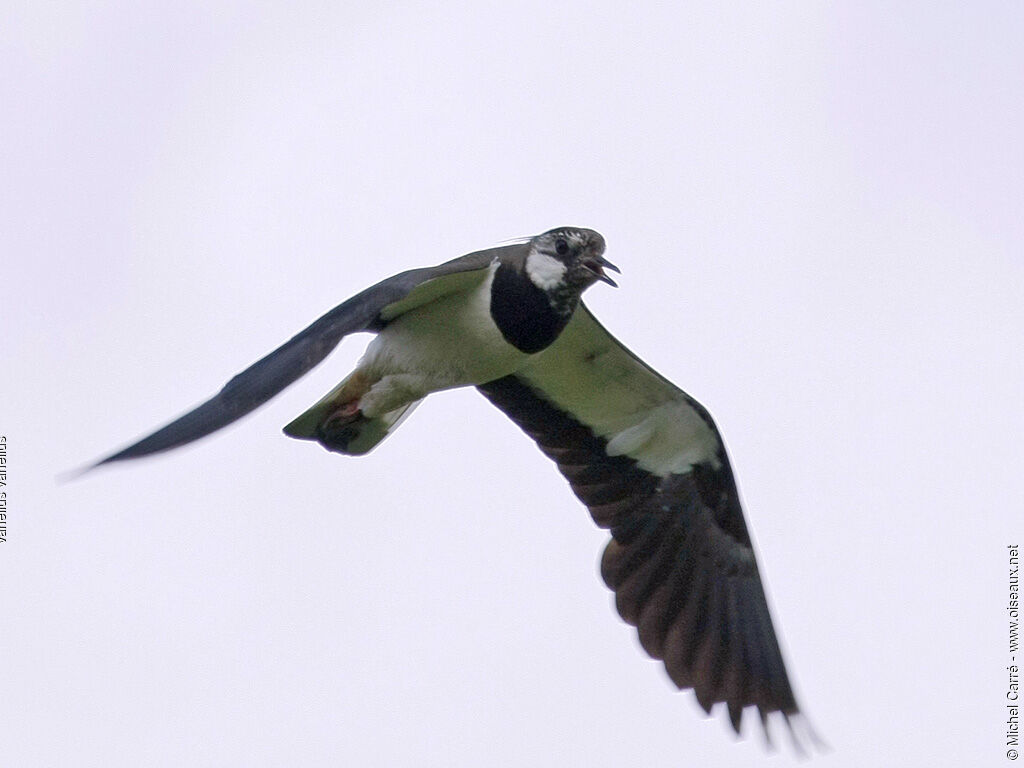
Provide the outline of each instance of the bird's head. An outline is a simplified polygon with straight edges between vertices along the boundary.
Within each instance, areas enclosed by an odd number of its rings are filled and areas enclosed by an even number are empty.
[[[533,284],[550,295],[554,303],[575,302],[585,290],[598,281],[602,281],[612,286],[617,284],[606,274],[605,268],[619,273],[620,270],[604,258],[605,240],[598,232],[583,228],[564,227],[545,232],[532,238],[529,242],[529,250],[525,263],[525,272]]]

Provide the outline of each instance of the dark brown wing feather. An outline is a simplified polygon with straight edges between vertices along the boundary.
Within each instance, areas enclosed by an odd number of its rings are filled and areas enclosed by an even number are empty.
[[[755,705],[763,718],[775,710],[793,716],[798,710],[772,624],[747,529],[742,518],[732,473],[723,450],[719,469],[700,464],[690,472],[659,477],[640,468],[631,457],[607,455],[607,441],[546,400],[543,395],[514,375],[478,387],[482,393],[525,431],[558,466],[599,526],[610,529],[612,537],[601,560],[601,575],[616,595],[616,606],[623,619],[637,627],[643,648],[653,657],[663,660],[673,682],[680,688],[693,688],[702,707],[709,713],[716,702],[726,702],[733,728],[739,733],[743,708]]]

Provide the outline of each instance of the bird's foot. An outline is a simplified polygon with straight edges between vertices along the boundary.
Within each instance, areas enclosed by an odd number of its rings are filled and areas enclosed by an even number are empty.
[[[362,414],[360,409],[361,403],[359,398],[342,404],[332,413],[328,417],[325,422],[343,421],[350,421]]]

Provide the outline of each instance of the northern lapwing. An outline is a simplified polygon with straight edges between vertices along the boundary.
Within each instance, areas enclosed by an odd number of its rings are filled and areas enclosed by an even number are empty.
[[[606,270],[620,271],[604,257],[605,239],[592,229],[564,227],[495,248],[475,252],[434,267],[414,269],[390,277],[347,300],[231,380],[214,397],[159,430],[93,466],[133,459],[184,445],[228,425],[262,404],[321,362],[348,333],[376,333],[354,371],[320,401],[285,427],[288,436],[315,441],[330,451],[359,456],[375,448],[431,392],[472,385],[523,429],[558,467],[597,524],[611,532],[599,569],[624,620],[637,628],[645,652],[663,661],[671,680],[681,689],[692,688],[705,712],[724,701],[733,728],[739,734],[744,708],[756,707],[766,727],[769,714],[780,711],[790,725],[799,711],[774,629],[732,471],[721,437],[707,409],[635,356],[604,329],[581,301],[582,292],[599,281],[616,286]]]

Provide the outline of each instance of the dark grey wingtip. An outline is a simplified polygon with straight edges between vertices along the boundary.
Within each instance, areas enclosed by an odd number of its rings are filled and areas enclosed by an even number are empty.
[[[56,481],[61,484],[75,481],[80,479],[84,476],[92,473],[99,468],[114,463],[151,454],[143,453],[137,456],[130,453],[131,449],[135,447],[134,445],[99,460],[93,462],[82,467],[61,473],[56,476]]]
[[[55,476],[55,482],[61,485],[75,481],[79,479],[85,475],[90,473],[104,462],[100,461],[76,469],[70,470],[60,473]]]

